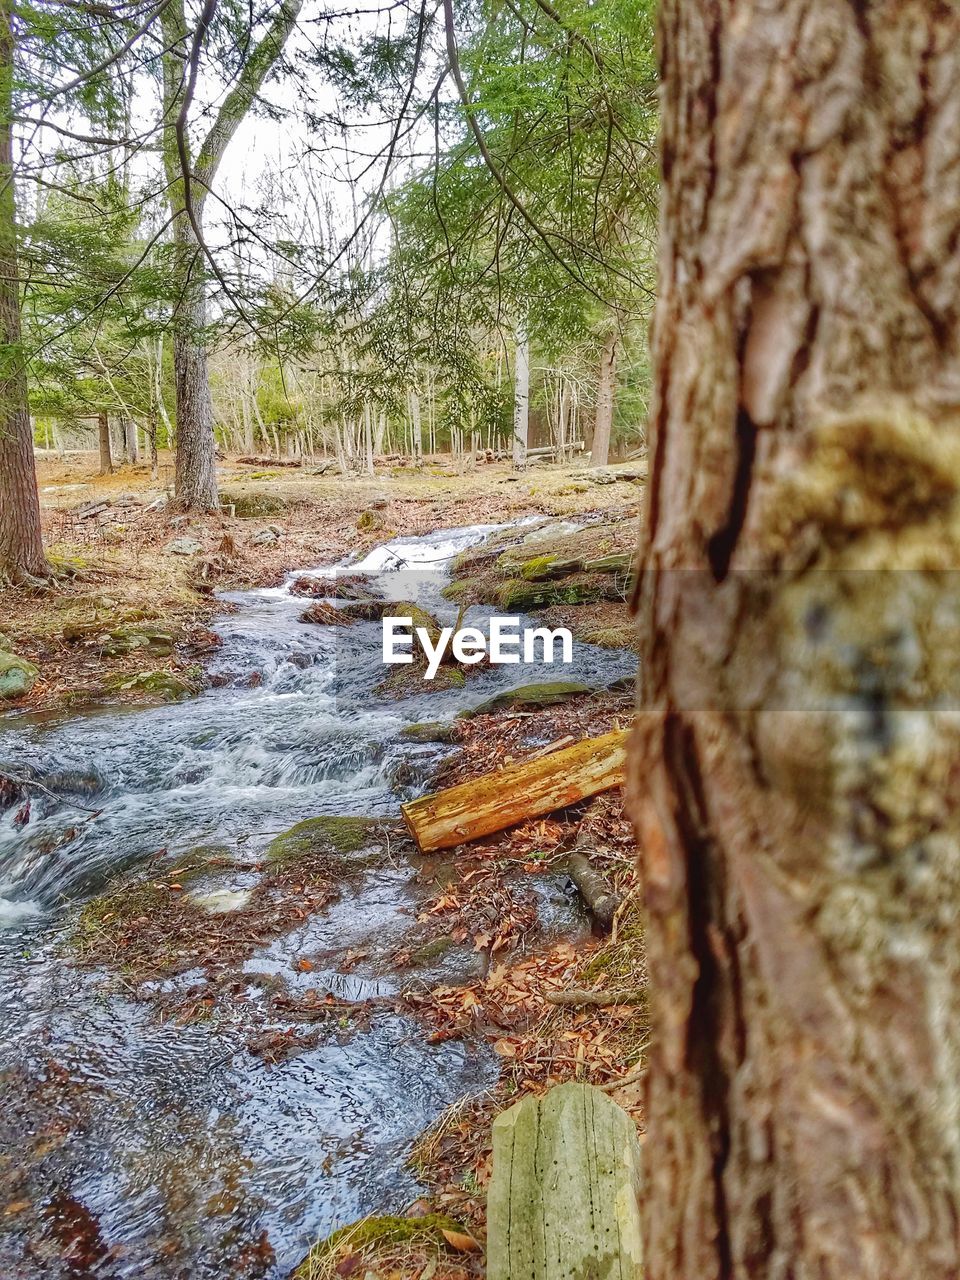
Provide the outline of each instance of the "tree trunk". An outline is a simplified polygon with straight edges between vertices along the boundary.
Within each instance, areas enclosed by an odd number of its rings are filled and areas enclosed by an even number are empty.
[[[0,577],[18,580],[28,577],[47,577],[48,569],[42,543],[40,515],[21,331],[12,132],[14,59],[14,41],[9,0],[0,0]]]
[[[112,449],[110,431],[109,416],[106,411],[101,410],[98,414],[98,439],[101,475],[108,475],[113,473]]]
[[[960,859],[957,794],[960,734],[952,705],[957,606],[951,590],[960,560],[960,342],[960,9],[946,5],[855,5],[799,0],[742,9],[712,0],[665,0],[661,11],[663,226],[654,337],[655,389],[639,603],[643,636],[641,708],[631,776],[640,839],[653,1036],[646,1086],[644,1241],[648,1280],[953,1280],[960,1272]]]
[[[177,441],[175,488],[176,503],[185,510],[215,511],[218,506],[215,458],[214,420],[205,348],[207,316],[204,252],[196,233],[202,226],[204,200],[213,183],[227,147],[250,110],[263,83],[276,64],[297,20],[303,0],[282,0],[257,44],[247,44],[243,65],[221,103],[195,156],[184,128],[182,139],[176,135],[181,113],[191,105],[184,100],[189,77],[184,68],[184,54],[194,34],[187,21],[183,0],[167,0],[161,11],[161,27],[165,48],[162,60],[163,94],[163,157],[173,229],[178,302],[174,317],[174,363],[177,413]]]
[[[176,411],[175,501],[182,510],[217,511],[218,505],[213,408],[208,374],[206,344],[207,305],[203,271],[202,252],[189,222],[182,217],[176,222],[174,236],[178,263],[177,276],[183,283],[173,326],[173,355]]]
[[[607,335],[601,348],[595,421],[591,455],[592,466],[604,466],[608,465],[616,392],[616,377],[619,336],[617,330],[613,329]]]
[[[525,327],[522,323],[517,328],[515,358],[514,416],[512,455],[514,469],[522,470],[526,467],[528,440],[529,416],[529,342]]]
[[[139,460],[139,445],[137,424],[134,419],[127,417],[124,421],[125,442],[127,459],[132,464],[137,464]]]
[[[418,465],[422,464],[423,456],[421,407],[419,393],[413,388],[409,393],[409,405],[411,429],[412,454],[414,462]]]

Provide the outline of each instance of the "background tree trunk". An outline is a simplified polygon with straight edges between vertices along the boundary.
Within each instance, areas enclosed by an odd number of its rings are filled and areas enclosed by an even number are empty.
[[[109,416],[106,411],[102,410],[98,413],[98,438],[100,465],[100,475],[108,475],[113,473],[112,446],[111,442]]]
[[[960,1272],[960,855],[957,796],[960,732],[955,711],[931,711],[934,698],[953,707],[957,603],[951,571],[960,566],[960,338],[960,8],[943,5],[850,5],[821,0],[730,7],[715,0],[665,0],[661,9],[663,220],[656,318],[652,461],[639,594],[643,638],[641,708],[632,772],[645,903],[654,1036],[647,1079],[644,1219],[647,1280],[953,1280]]]
[[[182,218],[175,225],[175,242],[178,254],[178,274],[185,282],[174,319],[173,338],[173,356],[176,408],[175,493],[177,504],[185,509],[213,512],[218,508],[213,404],[210,390],[205,335],[207,316],[206,292],[202,277],[191,281],[191,275],[203,277],[202,253],[189,222]]]
[[[47,577],[48,569],[43,549],[32,434],[28,405],[24,355],[21,346],[20,296],[16,230],[16,208],[13,168],[12,114],[13,110],[14,41],[9,0],[0,0],[0,348],[0,534],[0,576],[17,580],[27,577]]]
[[[529,426],[529,340],[525,325],[521,324],[517,329],[515,355],[514,400],[514,420],[512,453],[513,467],[518,470],[526,467]]]
[[[206,354],[207,308],[204,251],[196,233],[202,226],[204,201],[230,143],[279,57],[298,17],[303,0],[283,0],[273,12],[269,25],[257,44],[249,47],[242,67],[218,110],[194,159],[188,138],[183,137],[189,174],[189,195],[177,127],[182,111],[187,113],[186,88],[188,81],[187,54],[192,46],[193,32],[187,23],[183,0],[167,0],[160,17],[165,49],[163,56],[163,155],[176,248],[175,262],[179,301],[175,312],[173,353],[177,410],[177,446],[174,487],[178,506],[188,510],[213,511],[217,509],[214,421]]]
[[[594,433],[592,442],[591,463],[595,466],[604,466],[608,464],[615,404],[617,360],[619,333],[612,329],[605,338],[601,348]]]

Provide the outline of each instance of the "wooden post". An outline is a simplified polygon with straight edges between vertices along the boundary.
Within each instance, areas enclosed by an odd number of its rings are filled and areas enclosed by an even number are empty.
[[[493,1125],[493,1171],[488,1197],[487,1280],[641,1280],[643,1263],[639,1213],[640,1155],[634,1121],[601,1091],[589,1085],[570,1083],[555,1087],[542,1098],[528,1097],[498,1116]]]

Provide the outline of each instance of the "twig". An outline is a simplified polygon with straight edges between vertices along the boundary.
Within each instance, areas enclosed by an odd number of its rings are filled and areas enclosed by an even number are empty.
[[[56,800],[64,800],[63,796],[53,791],[38,781],[17,776],[0,769],[0,776],[20,786],[34,787]],[[93,817],[99,816],[104,811],[100,809],[93,809],[74,801],[72,806],[88,813]]]
[[[639,988],[610,992],[573,988],[560,991],[546,993],[545,998],[549,1004],[567,1007],[607,1007],[617,1005],[636,1005],[645,1003],[647,998],[646,990]]]

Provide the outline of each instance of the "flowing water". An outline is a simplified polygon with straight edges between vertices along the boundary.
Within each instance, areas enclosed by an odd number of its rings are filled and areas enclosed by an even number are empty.
[[[368,659],[343,644],[344,629],[300,624],[298,617],[308,602],[292,595],[283,587],[232,595],[213,669],[222,686],[189,701],[146,709],[108,707],[66,718],[6,717],[0,736],[0,762],[43,782],[50,793],[33,789],[30,821],[16,828],[13,809],[0,816],[0,1275],[10,1280],[62,1277],[154,1277],[172,1280],[286,1275],[315,1238],[369,1211],[402,1208],[417,1192],[403,1161],[412,1141],[452,1101],[490,1086],[497,1070],[484,1050],[461,1042],[430,1045],[420,1024],[389,1011],[375,1014],[360,1028],[271,1066],[243,1051],[239,1027],[166,1023],[129,988],[64,962],[62,944],[82,903],[119,874],[163,852],[170,860],[211,844],[235,860],[240,893],[272,836],[315,814],[396,816],[401,800],[424,789],[442,748],[403,741],[400,730],[414,720],[445,720],[501,688],[564,673],[494,667],[472,677],[464,688],[391,701],[377,696],[379,624],[367,624]],[[246,964],[247,973],[290,973],[290,956],[308,944],[328,957],[328,968],[310,978],[349,998],[399,990],[403,977],[342,960],[372,938],[401,937],[415,909],[414,869],[406,863],[363,877],[294,937],[274,944]],[[411,599],[451,621],[455,611],[438,596],[450,558],[490,531],[477,527],[391,542],[352,567],[373,574],[390,599]],[[543,931],[579,928],[576,905],[558,881],[543,876],[537,886]],[[629,656],[580,646],[575,677],[604,685],[631,670]],[[485,610],[470,610],[467,622],[483,620]]]

